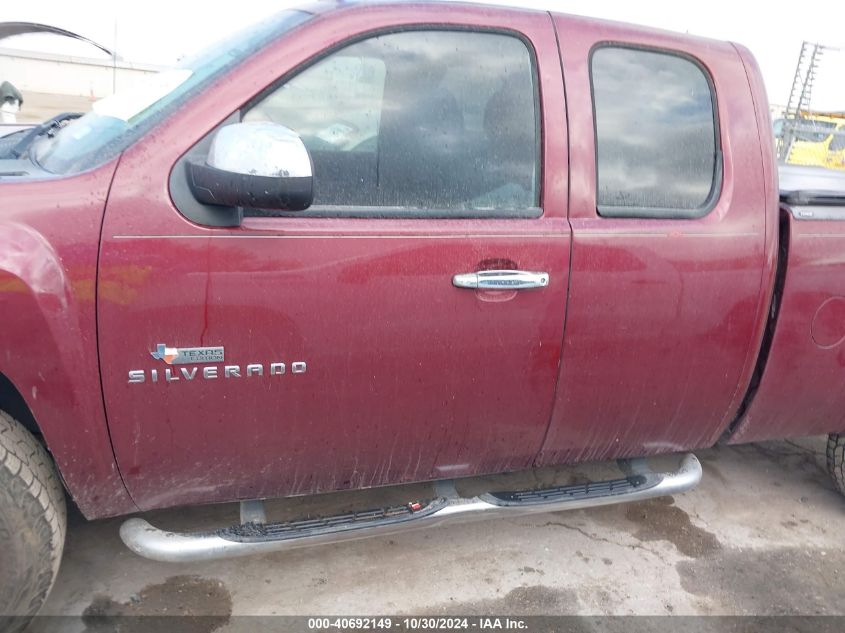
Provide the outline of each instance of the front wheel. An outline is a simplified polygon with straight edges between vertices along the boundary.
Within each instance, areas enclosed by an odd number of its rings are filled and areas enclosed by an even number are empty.
[[[845,434],[837,434],[829,434],[827,449],[827,462],[828,470],[832,478],[837,489],[841,494],[845,495]]]
[[[42,445],[17,421],[0,410],[0,616],[13,616],[4,630],[18,631],[25,627],[29,618],[39,610],[50,591],[58,571],[64,543],[66,524],[66,510],[64,492],[51,458]]]

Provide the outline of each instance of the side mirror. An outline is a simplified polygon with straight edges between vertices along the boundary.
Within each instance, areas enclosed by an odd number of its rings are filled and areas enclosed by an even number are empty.
[[[191,160],[187,162],[188,185],[195,199],[203,204],[291,211],[300,211],[309,207],[313,200],[313,179],[311,159],[300,137],[287,127],[269,122],[246,122],[229,125],[220,129],[213,138],[206,160]]]

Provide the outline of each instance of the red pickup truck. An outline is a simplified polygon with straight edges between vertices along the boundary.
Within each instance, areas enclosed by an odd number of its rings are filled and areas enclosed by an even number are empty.
[[[65,530],[65,490],[88,519],[182,505],[241,501],[241,523],[210,531],[175,534],[133,517],[120,528],[123,539],[137,553],[159,560],[194,560],[303,546],[470,518],[586,507],[679,492],[695,486],[702,474],[692,450],[728,443],[830,432],[829,470],[842,490],[845,416],[845,192],[836,180],[793,173],[779,185],[766,95],[754,57],[739,45],[559,14],[441,3],[343,4],[286,11],[157,77],[146,87],[104,100],[76,121],[57,120],[4,140],[0,165],[0,564],[0,613],[33,614],[46,597],[59,566]],[[268,521],[261,500],[422,481],[434,481],[431,497],[348,514],[281,523]],[[456,492],[456,478],[597,460],[619,460],[619,479],[538,490],[492,491],[465,499]],[[642,457],[677,452],[678,470],[654,473]]]

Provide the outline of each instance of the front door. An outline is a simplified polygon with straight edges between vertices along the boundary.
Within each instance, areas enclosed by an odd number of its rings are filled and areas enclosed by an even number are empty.
[[[298,132],[313,156],[316,203],[305,213],[277,214],[248,210],[241,227],[211,228],[189,223],[158,185],[143,193],[136,181],[164,183],[169,174],[151,146],[125,155],[108,205],[102,252],[99,309],[103,376],[107,410],[118,461],[129,490],[140,507],[281,496],[529,468],[539,450],[549,422],[559,366],[569,263],[563,94],[552,26],[547,15],[522,17],[523,33],[421,28],[374,35],[337,48],[241,108],[241,119],[279,122]],[[496,290],[471,288],[479,271],[524,270],[537,288]],[[320,39],[305,26],[297,36],[300,48]],[[454,14],[466,23],[477,9],[466,8]],[[155,218],[153,231],[144,225],[144,216]]]

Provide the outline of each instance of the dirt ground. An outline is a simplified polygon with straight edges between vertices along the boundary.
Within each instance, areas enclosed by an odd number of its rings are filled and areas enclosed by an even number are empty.
[[[36,621],[31,631],[97,631],[97,615],[212,615],[182,630],[202,632],[239,630],[237,615],[403,614],[460,615],[786,615],[845,615],[845,539],[845,501],[833,488],[824,465],[824,438],[718,448],[698,453],[705,473],[698,489],[678,496],[625,505],[439,527],[394,536],[254,557],[193,564],[163,564],[139,558],[124,547],[117,534],[121,519],[87,522],[76,512],[71,513],[68,540],[60,576],[43,613],[78,617],[72,620],[43,618]],[[146,517],[156,525],[186,529],[231,522],[237,506],[217,507],[149,513]]]

